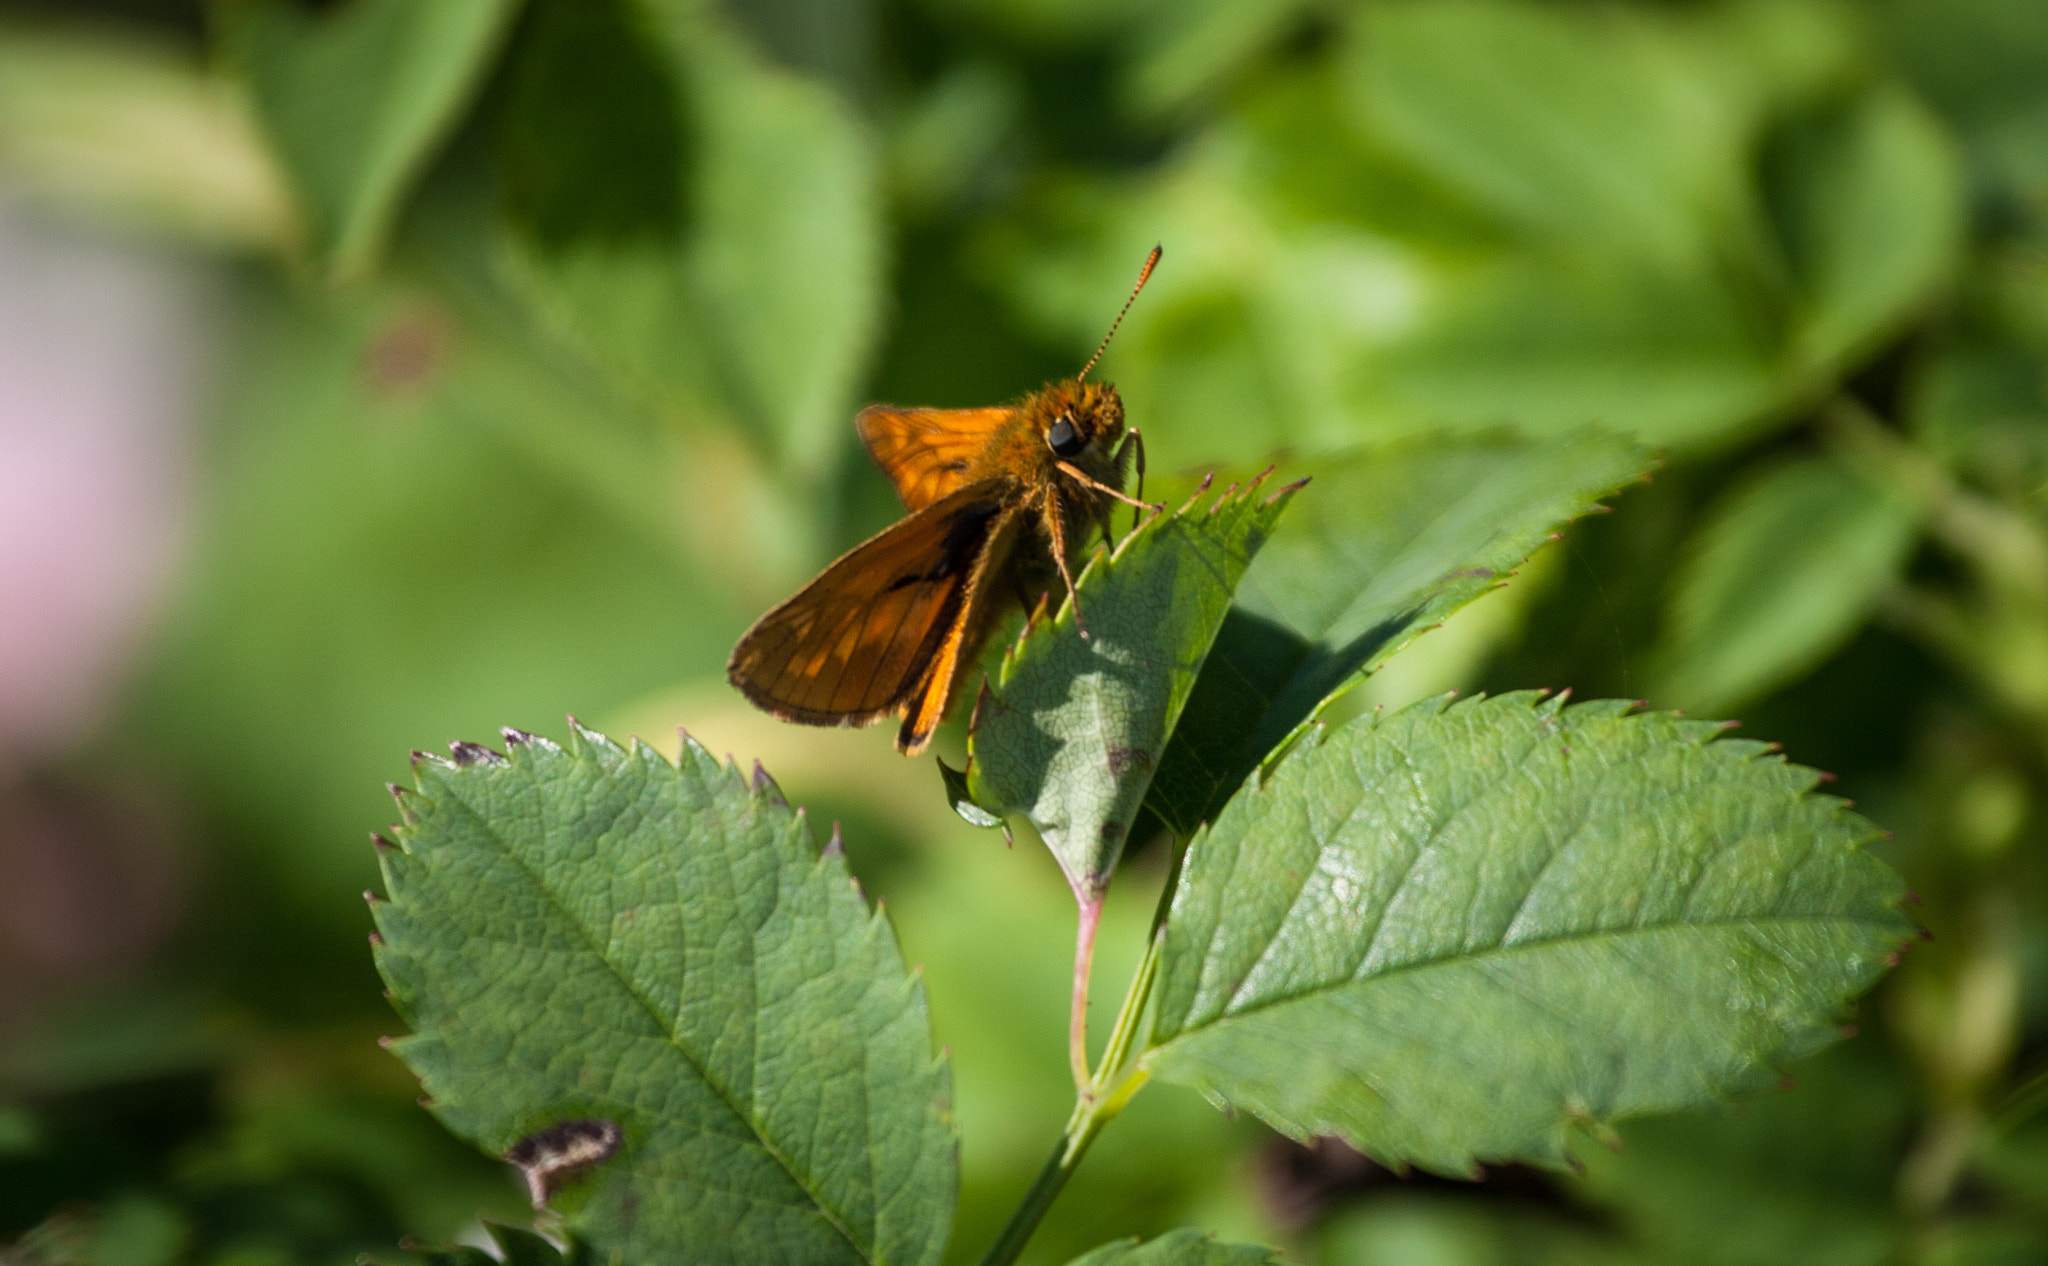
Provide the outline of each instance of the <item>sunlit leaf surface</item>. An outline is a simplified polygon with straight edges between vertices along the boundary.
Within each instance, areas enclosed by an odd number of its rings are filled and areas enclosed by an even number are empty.
[[[638,743],[628,751],[580,729],[566,748],[517,734],[505,756],[458,744],[456,762],[420,760],[417,792],[401,796],[406,820],[383,858],[390,900],[376,904],[379,966],[415,1034],[396,1043],[448,1127],[497,1155],[562,1121],[610,1121],[624,1136],[615,1154],[570,1179],[555,1203],[599,1248],[632,1261],[934,1263],[944,1246],[956,1184],[948,1066],[933,1055],[922,984],[905,969],[886,920],[865,905],[837,848],[818,853],[807,826],[763,775],[749,782],[690,743],[676,767]]]
[[[1834,1038],[1847,1000],[1873,981],[1915,929],[1896,909],[1904,889],[1891,870],[1861,850],[1878,832],[1834,798],[1810,794],[1819,777],[1748,741],[1714,740],[1721,728],[1607,702],[1574,707],[1522,694],[1450,705],[1440,698],[1383,718],[1367,716],[1288,758],[1265,786],[1244,791],[1191,847],[1168,927],[1149,1065],[1157,1075],[1250,1110],[1296,1138],[1332,1132],[1379,1159],[1461,1174],[1483,1159],[1561,1164],[1573,1125],[1705,1103]]]
[[[1295,494],[1291,486],[1274,493],[1261,481],[1215,496],[1198,495],[1179,510],[1151,519],[1112,553],[1098,554],[1075,583],[1090,637],[1082,638],[1071,602],[1050,622],[1031,629],[1008,656],[979,706],[970,744],[968,790],[983,809],[1027,817],[1052,850],[1078,895],[1097,896],[1112,875],[1144,796],[1241,578]]]

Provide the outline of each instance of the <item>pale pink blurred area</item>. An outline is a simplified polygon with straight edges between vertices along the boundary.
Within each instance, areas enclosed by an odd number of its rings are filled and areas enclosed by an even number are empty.
[[[56,229],[7,204],[0,190],[0,771],[61,756],[89,738],[125,680],[179,562],[190,516],[189,452],[215,323],[203,275],[196,267],[133,244]]]
[[[69,991],[140,970],[174,929],[189,886],[173,815],[147,769],[84,754],[117,705],[172,588],[191,518],[190,456],[218,323],[204,267],[130,242],[56,229],[7,203],[0,189],[0,876],[0,1032]]]

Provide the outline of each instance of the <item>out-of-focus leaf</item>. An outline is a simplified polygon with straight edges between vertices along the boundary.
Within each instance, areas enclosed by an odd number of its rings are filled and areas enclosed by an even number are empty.
[[[538,728],[572,709],[597,710],[720,666],[746,619],[681,551],[658,495],[672,459],[618,403],[532,346],[464,323],[440,301],[413,292],[313,311],[250,295],[249,340],[221,422],[210,500],[184,593],[148,667],[133,731],[174,769],[249,883],[261,883],[287,937],[334,934],[333,953],[358,959],[353,919],[334,894],[362,890],[374,870],[353,840],[382,816],[380,784],[400,774],[405,750],[507,718]],[[314,733],[321,759],[305,759]]]
[[[657,38],[656,15],[631,0],[539,0],[512,44],[499,135],[506,168],[504,212],[514,231],[502,236],[494,261],[499,281],[527,305],[544,329],[589,360],[652,414],[677,427],[716,417],[721,402],[688,278],[682,234],[696,197],[695,117],[686,117],[688,63],[674,56],[673,42]]]
[[[1903,493],[1880,486],[1830,458],[1812,458],[1777,467],[1736,485],[1709,512],[1673,579],[1666,637],[1654,693],[1659,700],[1698,713],[1723,713],[1801,675],[1849,639],[1863,623],[1886,588],[1896,581],[1915,541],[1918,512]]]
[[[138,41],[15,30],[0,31],[0,176],[24,194],[94,218],[224,246],[282,251],[295,234],[291,200],[240,98],[226,81],[204,73],[188,59]]]
[[[112,1086],[213,1068],[225,1062],[247,1036],[247,1025],[219,1000],[173,982],[152,980],[73,1001],[38,1018],[36,1023],[16,1024],[0,1054],[0,1083],[14,1093],[44,1096],[90,1092]]]
[[[1522,695],[1462,703],[1426,702],[1388,718],[1365,717],[1288,757],[1265,785],[1245,790],[1192,845],[1167,928],[1148,1068],[1222,1102],[1242,1105],[1295,1138],[1332,1132],[1379,1160],[1459,1174],[1495,1157],[1561,1165],[1572,1126],[1705,1103],[1834,1038],[1840,1011],[1915,931],[1896,909],[1904,886],[1863,848],[1878,832],[1833,798],[1809,794],[1819,776],[1771,756],[1763,743],[1712,739],[1722,728],[1603,702],[1571,707]]]
[[[928,0],[925,7],[956,20],[965,19],[983,27],[1000,32],[1030,47],[1068,50],[1111,37],[1130,27],[1135,19],[1149,14],[1157,0]]]
[[[2048,377],[2035,357],[2006,341],[1971,345],[1951,346],[1927,358],[1911,389],[1906,409],[1915,439],[1972,480],[2019,502],[2048,480]]]
[[[965,196],[979,191],[997,175],[1005,143],[1014,144],[1024,88],[1013,68],[977,61],[955,66],[932,85],[895,125],[888,154],[893,198],[914,218],[928,218],[951,207]]]
[[[628,751],[579,728],[566,748],[515,733],[505,755],[457,744],[457,761],[421,760],[417,792],[401,795],[400,847],[382,853],[390,900],[377,903],[378,965],[415,1034],[396,1043],[449,1128],[500,1155],[564,1121],[610,1122],[623,1139],[552,1198],[580,1238],[628,1259],[936,1262],[943,1249],[957,1180],[947,1064],[933,1055],[922,987],[905,968],[886,919],[866,908],[836,848],[820,855],[803,820],[764,776],[749,782],[691,742],[675,767],[641,744]]]
[[[857,101],[874,90],[879,48],[878,0],[737,0],[724,7],[737,25],[778,63],[822,79]]]
[[[1954,273],[1963,225],[1962,171],[1939,125],[1913,100],[1897,92],[1875,92],[1838,113],[1794,130],[1775,154],[1777,211],[1799,291],[1800,319],[1797,353],[1816,366],[1845,366],[1890,335]]]
[[[1959,132],[1983,192],[2033,203],[2037,217],[2048,189],[2048,30],[2035,0],[1883,0],[1868,7],[1872,28],[1888,59],[1939,109],[1945,120]]]
[[[395,1254],[381,1255],[375,1253],[365,1254],[359,1259],[359,1266],[415,1266],[418,1262],[429,1266],[496,1266],[498,1259],[482,1249],[471,1245],[459,1244],[410,1244],[404,1257]]]
[[[1941,173],[1940,142],[1884,92],[1853,95],[1870,76],[1854,23],[1825,3],[1581,7],[1462,0],[1365,6],[1329,48],[1247,81],[1222,119],[1138,180],[1046,182],[989,246],[1021,308],[1084,352],[1101,327],[1104,299],[1153,239],[1167,242],[1168,262],[1105,367],[1127,390],[1133,421],[1199,459],[1245,460],[1276,447],[1333,448],[1368,439],[1509,425],[1547,435],[1597,425],[1677,448],[1722,447],[1790,413],[1891,331],[1951,271],[1954,181]],[[1882,261],[1810,278],[1787,277],[1756,162],[1776,120],[1840,99],[1877,103],[1848,160],[1785,176],[1782,185],[1822,190],[1811,237]],[[1249,22],[1258,3],[1218,9]]]
[[[1102,1246],[1072,1261],[1069,1266],[1265,1266],[1278,1260],[1276,1250],[1260,1246],[1216,1241],[1213,1234],[1190,1228],[1180,1228],[1141,1243],[1135,1238]]]
[[[755,425],[787,468],[813,482],[828,475],[849,441],[852,397],[878,335],[885,279],[883,210],[877,149],[853,110],[835,93],[820,83],[765,65],[742,44],[681,0],[642,0],[661,48],[681,68],[703,139],[688,270],[694,295],[709,315],[701,324],[733,412]]]
[[[1649,1266],[1660,1259],[1632,1252],[1582,1225],[1584,1220],[1547,1217],[1519,1201],[1487,1200],[1391,1192],[1342,1205],[1317,1232],[1318,1261],[1340,1266]]]
[[[325,269],[340,277],[357,275],[375,262],[407,188],[452,128],[495,52],[515,7],[515,0],[352,0],[318,16],[304,12],[293,0],[245,0],[229,9],[229,43],[273,151],[295,191],[311,251]]]
[[[116,1196],[98,1207],[69,1202],[38,1225],[28,1228],[19,1238],[0,1245],[9,1266],[169,1266],[189,1259],[193,1230],[187,1214],[162,1199],[135,1191]]]
[[[1780,404],[1787,382],[1775,353],[1758,339],[1741,293],[1714,272],[1649,269],[1606,251],[1587,248],[1565,252],[1507,254],[1443,280],[1430,318],[1414,335],[1357,371],[1356,397],[1412,418],[1431,419],[1461,429],[1508,424],[1541,436],[1597,425],[1655,444],[1695,448],[1726,441]]]
[[[137,1193],[116,1197],[98,1210],[93,1220],[92,1245],[85,1259],[99,1266],[170,1266],[183,1259],[195,1235],[187,1214],[162,1199]]]
[[[1508,437],[1422,441],[1359,451],[1319,469],[1306,498],[1247,574],[1154,778],[1146,804],[1182,837],[1213,818],[1243,779],[1323,701],[1377,668],[1421,632],[1500,583],[1554,533],[1651,469],[1650,452],[1615,436],[1583,433],[1543,443]]]
[[[508,55],[503,109],[497,121],[507,214],[543,247],[557,249],[574,243],[650,241],[672,245],[681,227],[691,166],[675,67],[650,42],[641,11],[628,0],[532,0]]]
[[[0,1103],[0,1161],[33,1154],[39,1146],[41,1130],[35,1117],[27,1108],[11,1103]]]
[[[1318,6],[1316,0],[1187,0],[1183,3],[1158,7],[1139,31],[1140,51],[1130,75],[1129,95],[1141,109],[1158,112],[1181,107],[1220,86],[1228,76],[1283,37],[1310,10]]]
[[[1198,495],[1179,510],[1147,521],[1113,552],[1098,553],[1076,580],[1077,598],[1091,637],[1081,638],[1072,600],[1053,619],[1024,633],[977,706],[966,779],[974,801],[992,814],[1021,813],[1046,841],[1079,898],[1093,901],[1109,883],[1151,779],[1241,579],[1293,496],[1293,485],[1268,497],[1258,480],[1210,500]]]
[[[1575,1193],[1617,1216],[1652,1260],[1680,1260],[1705,1266],[1741,1266],[1779,1258],[1830,1266],[1874,1266],[1899,1259],[1907,1229],[1893,1207],[1899,1150],[1912,1131],[1911,1087],[1869,1039],[1846,1044],[1802,1065],[1780,1090],[1761,1094],[1737,1109],[1718,1105],[1692,1113],[1628,1123],[1619,1128],[1621,1147],[1583,1147]]]
[[[431,1240],[455,1236],[479,1217],[516,1218],[530,1210],[501,1165],[481,1157],[417,1108],[417,1093],[395,1069],[375,1068],[375,1081],[345,1062],[352,1058],[376,1059],[364,1039],[371,1030],[352,1028],[349,1038],[328,1038],[319,1056],[308,1056],[283,1043],[249,1042],[250,1051],[220,1077],[225,1111],[219,1127],[181,1147],[176,1157],[178,1193],[198,1207],[217,1205],[246,1193],[273,1192],[313,1174],[334,1189],[353,1192],[368,1231],[385,1221],[416,1237]]]
[[[508,1225],[486,1222],[484,1226],[507,1266],[559,1266],[588,1260],[591,1255],[583,1241],[572,1241],[570,1251],[564,1253],[549,1241],[531,1231]]]
[[[1670,31],[1620,8],[1590,12],[1484,0],[1423,4],[1410,1],[1370,6],[1352,45],[1354,103],[1363,125],[1518,230],[1558,241],[1589,243],[1670,264],[1697,262],[1718,221],[1732,215],[1740,203],[1744,114],[1706,79],[1706,67]]]

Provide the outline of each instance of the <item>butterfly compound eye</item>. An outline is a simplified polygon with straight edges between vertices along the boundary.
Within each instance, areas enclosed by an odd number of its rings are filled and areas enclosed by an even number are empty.
[[[1070,419],[1064,416],[1058,417],[1046,433],[1046,441],[1055,454],[1063,458],[1070,458],[1081,452],[1085,445]]]

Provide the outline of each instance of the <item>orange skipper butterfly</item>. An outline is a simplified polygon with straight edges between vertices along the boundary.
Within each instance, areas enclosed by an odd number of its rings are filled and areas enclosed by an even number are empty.
[[[781,719],[807,724],[861,726],[892,715],[903,718],[895,743],[906,756],[920,754],[945,716],[963,673],[977,660],[988,633],[1016,603],[1032,610],[1058,580],[1073,598],[1072,561],[1097,527],[1110,536],[1110,511],[1116,502],[1156,510],[1142,499],[1144,457],[1141,436],[1124,423],[1123,405],[1114,385],[1085,381],[1162,256],[1155,246],[1108,335],[1074,379],[1054,382],[1013,404],[960,410],[869,406],[856,418],[856,429],[871,456],[894,483],[909,516],[843,555],[792,597],[760,618],[742,637],[728,662],[728,679],[753,703]],[[1126,496],[1122,488],[1135,463],[1140,497]]]

